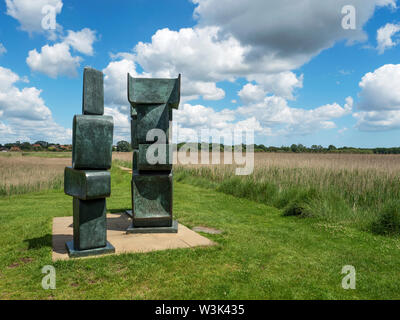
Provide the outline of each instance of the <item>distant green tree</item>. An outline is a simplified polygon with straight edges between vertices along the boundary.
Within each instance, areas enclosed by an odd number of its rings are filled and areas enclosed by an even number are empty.
[[[324,148],[320,145],[312,145],[311,147],[311,151],[315,153],[319,153],[324,151]]]
[[[178,143],[177,145],[177,149],[178,151],[186,144],[184,142],[180,142],[182,143]]]
[[[48,142],[44,141],[37,141],[33,144],[38,144],[43,148],[47,148],[49,144]]]
[[[301,144],[299,144],[297,145],[298,149],[298,152],[306,152],[308,151],[307,147]]]
[[[117,143],[117,151],[120,152],[128,152],[132,151],[132,149],[130,143],[126,141],[122,140]]]
[[[20,146],[21,150],[27,151],[32,150],[32,147],[30,143],[28,142],[23,142]]]
[[[298,151],[299,153],[298,148],[297,144],[292,144],[290,148],[292,152],[297,153]]]

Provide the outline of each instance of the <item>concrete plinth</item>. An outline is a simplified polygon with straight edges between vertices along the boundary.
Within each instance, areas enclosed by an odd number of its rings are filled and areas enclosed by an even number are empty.
[[[177,233],[178,231],[178,221],[174,220],[171,227],[134,227],[133,225],[127,229],[127,233],[139,234],[152,233]]]
[[[135,234],[127,234],[126,231],[131,225],[132,220],[124,213],[123,212],[116,214],[107,214],[107,239],[115,247],[115,254],[128,253],[142,253],[156,251],[173,249],[212,246],[216,244],[204,236],[202,236],[181,224],[179,224],[178,233],[169,233],[161,234],[157,233]],[[53,227],[52,238],[53,246],[52,257],[53,261],[60,260],[66,260],[70,259],[65,243],[73,240],[73,222],[72,215],[68,217],[58,217],[53,219]]]
[[[107,243],[105,247],[91,249],[81,250],[75,250],[73,240],[66,242],[66,248],[68,252],[70,258],[86,257],[90,256],[99,255],[110,254],[115,252],[115,248],[107,241]]]

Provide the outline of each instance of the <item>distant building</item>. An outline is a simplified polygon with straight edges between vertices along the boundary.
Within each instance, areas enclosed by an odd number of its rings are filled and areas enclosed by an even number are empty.
[[[60,145],[60,146],[59,148],[64,151],[71,151],[72,149],[72,145]]]

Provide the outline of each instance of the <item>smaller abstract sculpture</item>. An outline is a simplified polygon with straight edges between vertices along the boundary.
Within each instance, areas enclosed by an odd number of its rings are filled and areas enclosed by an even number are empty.
[[[131,105],[131,142],[133,149],[133,170],[131,186],[132,210],[126,212],[132,216],[132,225],[126,232],[131,233],[176,233],[178,229],[178,223],[173,220],[172,206],[173,200],[172,157],[172,144],[170,144],[170,137],[172,118],[172,108],[179,108],[181,77],[174,79],[156,79],[132,78],[128,73],[128,99]]]
[[[104,116],[104,102],[103,73],[90,68],[84,68],[82,115],[75,115],[73,122],[73,136],[72,167],[66,167],[64,174],[64,192],[73,197],[73,240],[65,243],[70,257],[78,257],[116,252],[114,248],[107,240],[106,215],[106,199],[111,193],[111,178],[109,170],[112,162],[113,120],[112,116]]]

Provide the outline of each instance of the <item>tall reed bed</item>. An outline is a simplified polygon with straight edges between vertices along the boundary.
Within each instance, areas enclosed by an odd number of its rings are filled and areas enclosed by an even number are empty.
[[[311,216],[334,222],[349,224],[369,229],[378,220],[382,218],[382,212],[387,211],[387,206],[400,208],[399,202],[400,196],[400,156],[392,155],[382,155],[280,154],[263,153],[255,155],[255,168],[253,174],[246,176],[235,176],[235,167],[223,165],[207,165],[175,166],[175,176],[178,181],[214,188],[219,191],[241,197],[250,199],[283,209],[285,214],[292,215]]]
[[[0,156],[0,196],[8,196],[16,194],[21,194],[30,192],[47,190],[52,189],[62,189],[63,185],[63,175],[64,167],[71,164],[71,159],[56,158],[58,159],[37,157],[23,156],[20,154],[14,154],[11,156]]]

